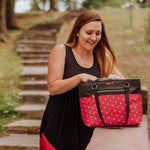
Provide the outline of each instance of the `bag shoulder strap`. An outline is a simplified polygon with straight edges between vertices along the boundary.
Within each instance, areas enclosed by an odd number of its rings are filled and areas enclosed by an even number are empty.
[[[96,104],[99,116],[101,120],[106,127],[111,127],[109,126],[105,123],[105,122],[101,113],[100,102],[99,104],[98,95],[97,93],[94,93]],[[127,113],[126,120],[124,124],[125,125],[128,120],[129,116],[129,108],[130,110],[129,105],[129,89],[125,89],[126,105]]]

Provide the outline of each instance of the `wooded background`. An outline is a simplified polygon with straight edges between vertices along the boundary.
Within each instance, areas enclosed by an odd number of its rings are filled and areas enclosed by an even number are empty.
[[[15,2],[17,1],[13,0],[1,0],[0,3],[0,41],[8,41],[9,38],[8,29],[19,29],[19,27],[16,20],[16,16],[14,10]],[[121,7],[123,4],[128,3],[129,3],[130,7],[132,5],[133,7],[136,3],[137,4],[141,7],[149,7],[150,5],[150,0],[111,0],[83,0],[81,6],[83,8],[97,8],[97,9],[104,6]],[[39,3],[43,3],[43,5],[47,3],[45,2],[49,2],[49,8],[48,12],[55,11],[59,11],[58,6],[58,1],[60,1],[65,4],[66,10],[69,10],[78,9],[77,3],[79,2],[75,0],[32,0],[31,9],[32,10],[41,11],[40,6],[39,8]]]

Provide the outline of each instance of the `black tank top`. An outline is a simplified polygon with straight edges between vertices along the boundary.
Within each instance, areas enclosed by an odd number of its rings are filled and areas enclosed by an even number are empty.
[[[85,150],[86,147],[90,141],[94,128],[92,128],[85,126],[82,120],[80,109],[79,99],[78,92],[78,86],[71,90],[62,94],[51,96],[50,97],[45,111],[43,117],[41,126],[40,135],[43,133],[49,142],[53,145],[56,150]],[[66,54],[65,63],[64,74],[63,78],[66,79],[75,75],[82,73],[87,73],[93,75],[97,77],[100,77],[100,68],[98,62],[94,53],[93,54],[94,58],[94,62],[92,67],[90,68],[85,68],[80,66],[77,62],[74,56],[71,48],[65,45],[66,49]]]
[[[99,64],[96,57],[95,53],[93,52],[94,59],[94,63],[93,63],[92,67],[88,68],[83,68],[85,67],[80,66],[76,60],[72,50],[70,47],[66,46],[66,57],[65,64],[64,77],[62,78],[66,79],[64,78],[68,78],[81,73],[85,73],[93,75],[97,77],[100,77],[100,69]]]

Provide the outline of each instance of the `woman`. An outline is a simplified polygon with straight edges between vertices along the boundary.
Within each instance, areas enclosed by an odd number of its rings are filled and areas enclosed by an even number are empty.
[[[70,35],[67,42],[67,45],[56,45],[52,50],[49,58],[48,71],[47,82],[48,80],[48,89],[51,95],[44,114],[42,121],[40,135],[40,150],[84,150],[90,141],[94,128],[90,128],[85,126],[83,122],[81,117],[79,101],[78,94],[78,85],[82,82],[86,82],[93,81],[101,77],[107,77],[111,74],[123,77],[116,67],[116,60],[113,52],[109,44],[105,31],[104,23],[103,22],[99,15],[92,11],[85,11],[78,17],[73,27]]]

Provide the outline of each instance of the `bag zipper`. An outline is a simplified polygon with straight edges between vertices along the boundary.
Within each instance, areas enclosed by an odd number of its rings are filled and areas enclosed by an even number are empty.
[[[96,93],[100,93],[105,92],[103,93],[108,92],[112,92],[121,91],[125,91],[125,89],[120,89],[122,90],[117,89],[119,90],[115,90],[111,89],[113,90],[102,90],[96,91]],[[92,95],[93,98],[95,98],[94,92]]]

